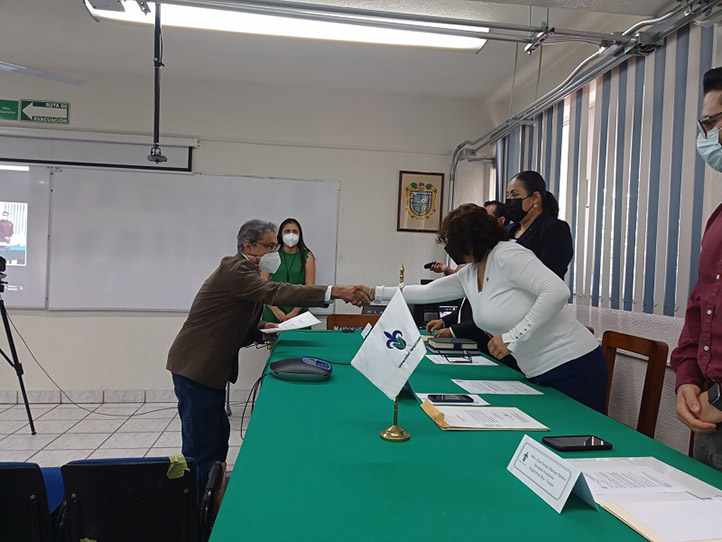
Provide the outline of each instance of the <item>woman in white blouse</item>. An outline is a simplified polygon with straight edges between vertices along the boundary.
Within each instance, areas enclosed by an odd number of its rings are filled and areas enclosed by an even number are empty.
[[[453,261],[469,263],[456,273],[436,280],[426,285],[409,285],[404,287],[403,294],[407,303],[435,303],[465,297],[469,300],[475,324],[493,335],[488,345],[491,354],[498,359],[512,353],[526,377],[534,383],[551,386],[599,412],[606,413],[607,365],[601,348],[593,335],[565,309],[570,292],[564,282],[529,250],[508,240],[508,234],[483,208],[473,204],[465,204],[452,211],[443,221],[438,238]],[[397,287],[378,286],[369,294],[377,301],[389,300]]]

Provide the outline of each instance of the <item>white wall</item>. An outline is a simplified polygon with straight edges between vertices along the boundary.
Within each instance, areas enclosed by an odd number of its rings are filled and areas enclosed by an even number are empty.
[[[404,263],[408,283],[432,275],[421,266],[444,255],[432,234],[395,232],[399,170],[442,172],[448,175],[451,150],[461,141],[481,131],[480,109],[475,102],[414,96],[179,80],[163,76],[162,134],[199,137],[202,145],[194,154],[195,172],[307,179],[338,180],[341,186],[337,283],[395,283],[400,265]],[[172,387],[165,365],[167,351],[186,315],[169,313],[68,313],[11,310],[11,316],[35,355],[62,388],[75,391],[74,398],[84,397],[80,390],[158,390]],[[3,98],[35,97],[71,102],[71,129],[120,133],[148,133],[152,126],[152,72],[145,77],[78,74],[89,82],[79,88],[0,72]],[[43,392],[54,389],[17,338],[27,386],[36,400],[53,400],[57,395]],[[237,389],[248,389],[260,372],[268,351],[252,349],[242,350],[242,367]],[[16,396],[17,382],[10,368],[0,369],[0,398]],[[338,304],[337,311],[358,312],[357,308]]]

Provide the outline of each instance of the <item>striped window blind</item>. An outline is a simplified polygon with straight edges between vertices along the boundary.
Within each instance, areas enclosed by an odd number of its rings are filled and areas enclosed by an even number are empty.
[[[693,25],[682,28],[651,55],[632,58],[546,110],[529,125],[522,126],[497,144],[497,198],[504,196],[506,184],[516,172],[534,168],[544,176],[549,189],[560,201],[560,217],[570,224],[576,252],[566,279],[572,293],[570,302],[620,310],[682,316],[696,279],[701,237],[704,229],[703,202],[706,168],[696,151],[697,126],[702,102],[701,76],[712,67],[714,28]]]

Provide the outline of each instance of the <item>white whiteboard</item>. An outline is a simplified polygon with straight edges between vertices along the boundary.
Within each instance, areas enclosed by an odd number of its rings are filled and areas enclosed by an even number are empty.
[[[316,284],[335,284],[339,186],[337,182],[308,181],[167,173],[64,168],[53,175],[50,241],[50,267],[48,308],[76,310],[188,310],[197,291],[224,256],[236,254],[236,235],[242,223],[254,218],[273,221],[277,226],[287,217],[297,218],[303,227],[305,241],[316,257]]]

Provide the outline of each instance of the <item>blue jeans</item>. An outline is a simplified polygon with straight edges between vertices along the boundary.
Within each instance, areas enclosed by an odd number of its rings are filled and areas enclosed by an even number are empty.
[[[182,455],[195,459],[200,471],[200,490],[204,488],[211,464],[215,461],[225,461],[227,456],[230,425],[225,408],[225,391],[206,386],[184,377],[173,373],[174,390],[178,400],[178,409],[181,421],[182,441]]]
[[[606,415],[606,398],[608,379],[607,361],[600,346],[588,353],[588,354],[567,362],[555,368],[529,380],[534,383],[549,386],[554,388],[583,404]]]

